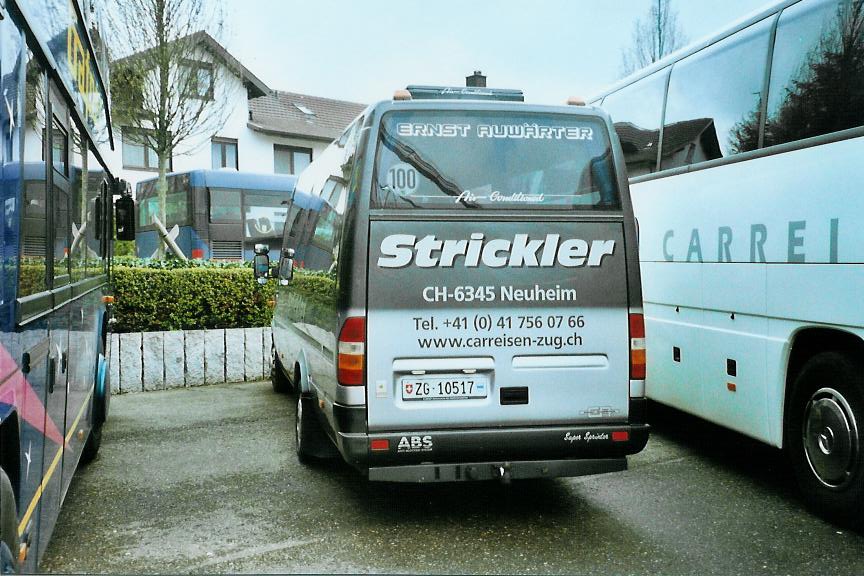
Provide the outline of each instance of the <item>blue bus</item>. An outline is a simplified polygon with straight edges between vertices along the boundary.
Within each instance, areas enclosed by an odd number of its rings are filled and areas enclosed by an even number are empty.
[[[4,215],[0,221],[0,572],[35,572],[52,534],[61,505],[79,462],[96,457],[110,398],[106,372],[106,337],[111,299],[109,288],[112,210],[110,206],[116,184],[101,154],[113,142],[104,79],[105,51],[89,34],[95,15],[84,16],[79,3],[66,0],[8,0],[0,4],[0,192]]]
[[[172,235],[176,244],[187,258],[225,260],[252,260],[255,244],[268,244],[274,246],[280,244],[296,177],[287,175],[246,173],[229,170],[195,170],[169,174],[167,178],[166,217],[165,227]],[[153,219],[159,212],[157,189],[157,177],[139,182],[136,193],[138,212],[136,248],[138,257],[147,258],[156,256],[159,247],[160,233]]]

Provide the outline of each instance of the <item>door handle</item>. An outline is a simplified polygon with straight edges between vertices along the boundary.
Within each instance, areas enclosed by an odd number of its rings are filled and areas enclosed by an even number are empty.
[[[64,351],[61,356],[61,373],[65,373],[68,367],[68,352]]]

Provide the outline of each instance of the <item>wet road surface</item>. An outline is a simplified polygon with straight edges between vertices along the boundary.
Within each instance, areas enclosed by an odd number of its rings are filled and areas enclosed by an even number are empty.
[[[323,573],[397,572],[401,573],[756,574],[854,574],[864,572],[864,531],[849,531],[820,520],[804,508],[780,452],[678,412],[652,405],[654,430],[646,450],[630,459],[630,471],[599,476],[498,484],[393,485],[368,483],[349,467],[335,463],[309,468],[299,465],[293,451],[294,399],[273,393],[268,381],[156,392],[114,397],[98,460],[77,472],[40,569],[52,572],[155,573],[280,572]]]

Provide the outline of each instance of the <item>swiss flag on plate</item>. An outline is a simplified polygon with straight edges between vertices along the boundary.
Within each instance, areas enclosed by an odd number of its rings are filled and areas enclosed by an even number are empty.
[[[413,384],[411,383],[406,383],[405,388],[407,394],[412,394],[413,390]]]

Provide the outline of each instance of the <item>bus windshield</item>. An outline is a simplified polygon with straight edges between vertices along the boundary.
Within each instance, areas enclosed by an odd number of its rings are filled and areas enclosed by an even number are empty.
[[[606,126],[598,119],[564,114],[479,111],[424,111],[392,111],[382,118],[377,156],[377,167],[372,200],[372,208],[543,209],[616,210],[621,206]]]

